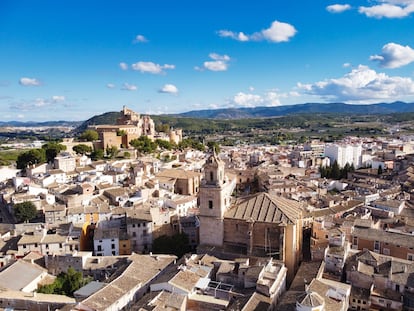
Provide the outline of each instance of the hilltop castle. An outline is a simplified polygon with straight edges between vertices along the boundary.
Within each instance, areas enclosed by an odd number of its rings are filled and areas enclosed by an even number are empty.
[[[146,136],[151,139],[162,139],[178,144],[182,139],[182,129],[170,130],[169,133],[157,133],[155,130],[155,125],[150,116],[142,116],[139,114],[124,106],[121,111],[121,115],[117,120],[116,125],[98,125],[93,127],[98,133],[102,144],[101,148],[105,148],[113,146],[120,148],[121,146],[128,147],[131,140],[136,139],[142,136]]]

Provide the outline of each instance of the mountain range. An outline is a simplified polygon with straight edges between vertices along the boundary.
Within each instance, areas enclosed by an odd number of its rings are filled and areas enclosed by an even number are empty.
[[[399,113],[414,112],[414,103],[395,102],[393,103],[382,103],[366,105],[358,104],[330,103],[326,104],[318,103],[310,103],[269,107],[234,108],[229,108],[209,110],[200,110],[187,112],[175,115],[181,117],[202,118],[225,119],[261,118],[268,117],[276,117],[296,114],[319,113],[352,114],[357,114],[366,115]]]
[[[367,115],[384,114],[405,113],[414,112],[414,103],[407,103],[398,101],[391,103],[380,103],[367,105],[357,104],[333,103],[310,103],[269,107],[230,108],[215,109],[195,110],[173,115],[163,115],[167,117],[182,118],[219,119],[241,119],[268,118],[285,116],[299,114],[327,114],[340,114]],[[87,128],[88,125],[110,124],[114,124],[120,115],[120,112],[107,112],[103,114],[94,116],[83,122],[59,121],[38,122],[0,121],[0,126],[28,127],[41,126],[69,126],[78,127],[79,130]]]

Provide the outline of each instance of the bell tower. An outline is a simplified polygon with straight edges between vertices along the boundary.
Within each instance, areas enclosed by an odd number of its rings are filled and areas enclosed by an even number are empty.
[[[200,223],[200,245],[223,246],[224,217],[224,213],[230,205],[230,199],[231,191],[229,191],[230,184],[225,174],[224,165],[223,161],[220,160],[214,151],[208,158],[204,166],[204,178],[200,186],[199,196],[200,200],[200,211],[199,215]]]

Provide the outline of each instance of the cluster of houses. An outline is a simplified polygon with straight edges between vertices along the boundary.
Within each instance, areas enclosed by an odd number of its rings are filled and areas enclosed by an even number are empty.
[[[5,167],[0,170],[1,191],[0,262],[0,308],[23,310],[245,310],[414,310],[414,201],[412,197],[414,181],[414,145],[409,138],[402,140],[348,138],[341,143],[329,144],[314,141],[305,145],[285,146],[254,146],[222,147],[219,154],[191,150],[169,151],[168,161],[152,156],[113,160],[93,161],[85,155],[75,155],[70,149],[58,155],[53,162],[28,167],[23,175],[17,170]],[[74,297],[36,293],[40,285],[51,284],[59,273],[67,272],[70,267],[94,280],[75,292]],[[168,254],[156,254],[153,249],[153,242],[163,236],[173,236],[179,233],[186,233],[191,252],[181,258]],[[318,167],[335,161],[342,167],[347,163],[355,168],[342,180],[321,179]],[[13,205],[31,201],[39,211],[35,222],[15,224]],[[129,135],[135,135],[133,122],[141,120],[124,107]]]

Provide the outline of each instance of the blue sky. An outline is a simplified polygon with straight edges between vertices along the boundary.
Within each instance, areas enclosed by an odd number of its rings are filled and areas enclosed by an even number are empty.
[[[52,120],[83,120],[108,111],[119,111],[125,105],[143,114],[175,113],[192,110],[231,107],[273,106],[313,102],[338,102],[357,103],[392,102],[398,100],[414,102],[414,0],[352,1],[339,2],[323,0],[280,1],[272,0],[219,1],[127,0],[112,1],[60,0],[0,0],[0,112],[3,120],[39,121]]]

